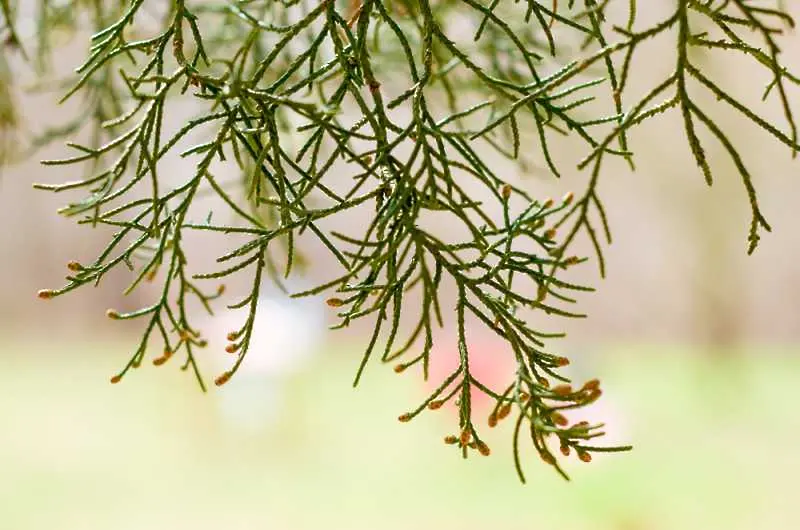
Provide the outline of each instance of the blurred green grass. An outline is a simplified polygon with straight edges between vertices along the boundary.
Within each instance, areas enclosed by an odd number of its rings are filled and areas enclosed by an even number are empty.
[[[0,530],[187,529],[498,529],[787,529],[798,528],[800,458],[796,446],[800,428],[800,358],[797,351],[762,351],[741,356],[699,355],[687,348],[645,347],[608,348],[582,357],[588,376],[599,375],[606,390],[603,408],[593,414],[608,419],[612,440],[635,445],[634,452],[600,458],[588,465],[575,461],[566,466],[574,481],[567,483],[527,452],[528,486],[518,484],[510,456],[510,424],[487,433],[492,456],[465,461],[440,439],[451,432],[456,420],[445,412],[429,413],[407,425],[395,419],[423,398],[423,389],[413,375],[398,376],[377,364],[369,366],[362,386],[354,391],[350,386],[357,358],[343,345],[329,347],[308,369],[285,382],[285,401],[275,423],[258,431],[235,430],[220,414],[220,396],[228,387],[201,394],[191,377],[170,365],[157,369],[144,367],[117,386],[107,382],[128,351],[125,345],[4,341],[0,357]]]

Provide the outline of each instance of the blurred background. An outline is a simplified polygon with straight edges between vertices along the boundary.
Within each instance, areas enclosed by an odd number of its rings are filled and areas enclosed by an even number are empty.
[[[54,213],[68,198],[31,190],[32,182],[66,182],[70,171],[45,170],[33,159],[0,170],[0,529],[375,529],[612,529],[623,530],[797,528],[800,418],[795,409],[800,400],[800,234],[800,165],[770,138],[722,111],[717,114],[738,147],[746,146],[748,168],[756,177],[763,211],[774,228],[751,257],[745,255],[749,210],[740,181],[718,145],[709,142],[709,155],[720,176],[712,189],[705,186],[685,144],[678,113],[639,128],[632,145],[639,169],[636,173],[609,165],[601,186],[615,239],[606,254],[608,277],[601,281],[591,263],[580,273],[599,290],[580,301],[589,319],[552,323],[569,335],[553,348],[572,358],[571,374],[579,381],[599,376],[606,392],[590,416],[607,424],[607,443],[634,444],[634,452],[566,465],[574,481],[566,482],[526,452],[527,486],[519,484],[511,460],[509,424],[487,433],[493,456],[466,460],[440,440],[452,431],[457,419],[447,412],[424,414],[409,425],[395,419],[426,396],[426,387],[413,372],[400,377],[378,362],[368,366],[362,385],[354,391],[351,384],[365,341],[360,329],[345,334],[325,330],[333,322],[320,299],[294,304],[274,289],[267,289],[256,344],[242,370],[228,385],[201,394],[194,379],[171,363],[158,370],[147,363],[118,386],[107,382],[127,361],[137,342],[137,326],[113,323],[104,317],[105,308],[132,309],[150,301],[147,289],[123,299],[119,293],[128,280],[124,273],[110,277],[95,290],[85,289],[45,304],[35,298],[36,290],[61,284],[69,259],[88,260],[102,247],[107,233],[79,227]],[[56,106],[51,97],[26,91],[26,70],[18,64],[20,82],[12,90],[26,128],[39,132],[76,109]],[[706,60],[711,73],[748,101],[756,102],[767,79],[747,63],[714,55]],[[199,359],[208,377],[225,369],[224,335],[239,322],[221,317],[206,324],[211,344]],[[643,90],[673,68],[669,42],[649,45],[634,90]],[[519,179],[532,193],[557,197],[568,189],[579,189],[586,176],[576,172],[558,183],[534,172]],[[84,55],[84,42],[65,42],[58,61],[69,69]],[[800,70],[800,38],[793,34],[785,43],[787,64]],[[289,286],[299,290],[329,276],[315,268]],[[64,147],[51,144],[35,158],[61,157]],[[498,344],[476,333],[474,348],[490,350]],[[445,339],[436,348],[446,358],[456,345]],[[772,99],[764,108],[777,121],[780,109]],[[518,174],[512,163],[497,159],[496,164]],[[489,363],[481,371],[502,371],[508,368]],[[644,16],[659,17],[658,3]],[[198,243],[193,252],[214,252]],[[574,158],[567,143],[561,153]]]

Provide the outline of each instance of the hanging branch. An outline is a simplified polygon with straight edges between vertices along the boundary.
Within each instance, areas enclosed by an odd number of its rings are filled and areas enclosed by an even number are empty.
[[[302,261],[301,242],[312,238],[329,252],[328,281],[294,296],[325,295],[342,328],[361,318],[374,326],[353,382],[357,385],[372,362],[392,363],[396,372],[417,371],[428,378],[436,328],[454,322],[460,363],[421,404],[398,417],[404,422],[453,400],[459,411],[458,426],[444,439],[466,456],[472,451],[490,455],[471,401],[480,392],[495,401],[487,426],[513,415],[514,466],[523,481],[521,441],[524,432],[541,459],[566,477],[556,453],[589,462],[594,452],[629,450],[591,445],[604,426],[570,422],[563,413],[592,403],[602,395],[597,379],[575,387],[560,371],[569,361],[548,346],[562,335],[535,328],[531,316],[581,318],[573,293],[594,290],[565,280],[565,270],[587,261],[570,250],[581,233],[593,243],[600,272],[606,272],[600,230],[610,244],[611,232],[599,191],[602,160],[620,156],[634,168],[628,139],[638,125],[673,109],[681,112],[689,150],[709,185],[716,174],[705,153],[706,133],[720,142],[736,167],[751,205],[750,253],[768,224],[759,206],[752,176],[735,144],[696,96],[705,90],[796,153],[799,148],[790,92],[800,80],[780,62],[780,29],[795,24],[785,10],[739,0],[720,2],[677,0],[669,17],[646,28],[637,27],[637,0],[627,0],[627,14],[619,25],[610,20],[610,0],[535,1],[289,0],[130,2],[41,2],[36,41],[23,43],[15,26],[16,2],[0,0],[7,45],[1,56],[29,49],[42,70],[53,53],[47,29],[58,23],[76,30],[81,14],[88,14],[95,27],[87,57],[67,86],[55,84],[64,101],[82,95],[84,104],[75,119],[32,140],[33,148],[93,127],[89,144],[67,143],[73,154],[43,163],[48,166],[83,165],[88,174],[72,182],[36,185],[43,190],[84,194],[60,211],[84,224],[117,227],[106,248],[86,263],[71,262],[65,285],[38,293],[48,299],[97,282],[121,265],[132,271],[127,294],[146,282],[161,282],[160,294],[152,304],[130,313],[107,312],[112,319],[144,321],[141,342],[112,382],[123,380],[156,347],[155,366],[180,356],[204,389],[197,353],[207,341],[193,324],[187,300],[196,299],[211,313],[213,302],[224,295],[224,284],[203,285],[246,273],[253,281],[248,295],[226,307],[248,309],[241,327],[228,335],[231,367],[214,378],[217,386],[229,382],[249,351],[262,281],[288,278]],[[534,196],[508,182],[485,158],[486,146],[511,159],[539,156],[554,177],[568,171],[551,152],[552,143],[565,134],[582,139],[588,152],[576,167],[588,170],[587,186],[559,201]],[[787,132],[738,99],[691,60],[694,48],[747,55],[773,77],[763,96],[777,97],[784,112]],[[468,318],[500,336],[516,363],[515,375],[503,388],[491,388],[472,371]],[[638,45],[656,37],[676,42],[675,70],[634,102],[625,98]],[[237,241],[210,271],[193,271],[183,250],[187,230]],[[165,124],[177,99],[193,100],[201,110],[177,132],[167,134]],[[197,199],[207,193],[217,197],[233,221],[195,220]],[[195,168],[171,188],[160,169],[166,155],[177,152]],[[235,182],[222,181],[211,171],[219,162],[236,165],[242,175]],[[367,221],[331,231],[325,221],[355,215]],[[591,101],[609,100],[608,114],[587,115]],[[10,105],[0,89],[0,128]]]

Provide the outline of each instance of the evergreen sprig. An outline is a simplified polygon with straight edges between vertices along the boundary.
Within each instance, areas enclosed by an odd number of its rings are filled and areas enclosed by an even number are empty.
[[[31,149],[90,128],[89,143],[67,142],[74,154],[42,163],[48,166],[85,165],[87,176],[71,182],[35,185],[40,189],[84,194],[59,211],[83,224],[112,226],[116,231],[100,254],[86,263],[70,262],[66,285],[38,293],[48,299],[100,281],[112,270],[125,266],[132,272],[127,294],[146,281],[161,281],[160,294],[152,304],[129,313],[107,312],[112,319],[144,321],[141,342],[112,382],[118,382],[158,344],[157,366],[179,357],[204,389],[196,351],[207,344],[188,306],[195,299],[209,310],[225,289],[215,281],[246,273],[253,281],[249,294],[226,307],[248,309],[241,328],[228,334],[231,368],[215,378],[217,386],[228,382],[248,353],[264,275],[279,283],[301,259],[299,240],[315,239],[338,268],[324,284],[292,296],[326,295],[344,327],[362,318],[374,327],[355,378],[357,384],[371,358],[394,364],[398,373],[417,367],[427,379],[436,327],[455,321],[460,363],[419,406],[399,417],[402,422],[454,400],[460,413],[456,433],[445,438],[466,456],[471,449],[488,456],[471,403],[475,392],[495,400],[488,426],[515,414],[513,441],[516,469],[523,481],[519,439],[525,433],[542,459],[564,475],[552,447],[588,462],[593,452],[630,449],[589,445],[604,426],[569,422],[562,411],[581,408],[602,395],[596,379],[574,388],[560,372],[567,359],[550,351],[547,342],[562,335],[533,328],[532,314],[577,318],[585,316],[570,309],[575,292],[593,290],[565,279],[565,270],[586,260],[569,252],[578,236],[585,233],[593,244],[601,275],[605,270],[599,227],[609,243],[612,237],[599,191],[601,164],[608,157],[620,157],[634,167],[627,137],[642,123],[673,109],[681,113],[689,149],[709,185],[716,172],[706,156],[701,128],[719,141],[736,166],[752,208],[748,251],[755,249],[762,229],[769,230],[741,152],[696,96],[705,90],[787,146],[794,156],[799,148],[789,90],[800,81],[780,60],[780,34],[795,24],[782,5],[741,0],[675,0],[668,18],[643,28],[637,19],[637,0],[506,1],[496,0],[172,0],[168,2],[80,0],[40,1],[34,38],[27,39],[16,28],[18,2],[0,0],[6,43],[0,55],[0,132],[16,124],[7,57],[20,53],[44,73],[54,55],[54,31],[78,33],[87,21],[94,27],[87,58],[68,81],[53,84],[65,100],[82,95],[83,104],[75,119],[33,138]],[[590,174],[585,190],[557,201],[533,197],[499,173],[486,161],[485,146],[513,159],[531,158],[534,144],[553,176],[565,172],[549,147],[556,137],[567,134],[585,141],[587,154],[575,163]],[[777,97],[785,113],[785,131],[735,97],[691,59],[694,48],[747,55],[773,78],[763,95]],[[470,368],[469,318],[504,339],[518,369],[505,388],[489,388]],[[675,70],[634,102],[625,98],[639,44],[659,37],[676,42]],[[239,243],[217,259],[217,270],[191,271],[184,249],[188,232],[213,233]],[[174,100],[194,100],[201,111],[176,132],[164,132]],[[200,196],[215,195],[236,221],[197,220]],[[177,186],[162,171],[164,158],[178,151],[194,168]],[[220,160],[238,166],[242,178],[232,183],[213,174]],[[346,231],[330,229],[327,221],[355,215],[369,220]],[[618,25],[611,17],[611,5],[625,15]],[[457,294],[452,301],[442,299],[447,287]],[[595,110],[604,101],[608,114]]]

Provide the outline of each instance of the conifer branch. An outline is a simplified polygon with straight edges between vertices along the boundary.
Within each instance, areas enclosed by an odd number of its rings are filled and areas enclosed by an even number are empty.
[[[721,144],[740,176],[752,209],[748,252],[754,251],[762,230],[771,230],[759,205],[754,180],[737,145],[698,98],[705,91],[789,148],[793,156],[800,149],[790,93],[800,81],[781,61],[780,32],[795,23],[782,6],[735,0],[720,2],[676,0],[670,16],[648,27],[639,27],[637,0],[620,1],[628,10],[619,22],[610,19],[612,1],[394,0],[276,0],[129,2],[42,1],[35,38],[25,40],[17,30],[18,1],[0,0],[5,45],[0,51],[1,88],[10,85],[7,56],[29,55],[35,68],[46,72],[54,55],[48,31],[59,24],[77,32],[85,16],[95,25],[86,59],[68,80],[50,86],[64,99],[84,98],[76,118],[30,139],[31,150],[91,128],[90,143],[67,142],[70,153],[44,165],[87,167],[86,176],[67,183],[37,184],[39,189],[80,195],[59,211],[83,224],[115,226],[116,231],[100,254],[84,263],[71,262],[65,285],[38,293],[48,299],[100,281],[109,271],[126,266],[133,276],[126,294],[149,282],[161,283],[155,302],[131,313],[108,312],[114,320],[143,320],[142,340],[113,382],[120,382],[156,347],[156,366],[180,356],[204,389],[197,351],[207,344],[186,306],[191,298],[209,310],[225,290],[218,282],[234,275],[250,274],[251,292],[226,307],[248,309],[241,327],[228,335],[231,367],[214,379],[219,386],[231,379],[249,351],[262,281],[290,277],[310,238],[330,253],[329,280],[295,297],[325,294],[341,328],[363,318],[374,327],[354,379],[357,385],[372,362],[393,363],[398,373],[416,369],[428,378],[436,328],[451,322],[456,328],[459,364],[421,404],[398,417],[403,422],[453,401],[459,412],[458,426],[445,439],[463,454],[490,454],[471,400],[479,392],[494,400],[489,427],[514,414],[514,465],[523,481],[521,439],[524,433],[541,459],[566,477],[554,450],[590,462],[592,453],[630,449],[590,445],[604,426],[569,422],[562,411],[582,408],[602,395],[596,379],[574,388],[560,370],[568,361],[548,346],[561,335],[532,327],[532,314],[579,319],[585,315],[571,308],[575,293],[593,289],[567,281],[564,271],[587,261],[571,252],[582,233],[592,242],[601,274],[605,274],[604,248],[612,236],[600,192],[601,163],[608,157],[621,157],[634,168],[629,140],[639,125],[672,110],[680,111],[688,149],[709,185],[718,174],[705,152],[709,134]],[[486,147],[514,160],[537,156],[555,177],[573,169],[559,164],[550,147],[565,133],[586,143],[586,155],[575,163],[589,174],[586,187],[557,200],[533,196],[498,173],[484,155]],[[763,96],[778,98],[786,122],[782,127],[739,99],[692,61],[696,49],[746,55],[773,78]],[[505,388],[491,388],[472,373],[468,318],[480,323],[503,340],[518,369]],[[643,41],[666,38],[675,42],[675,70],[635,101],[627,99],[633,60]],[[184,237],[191,231],[236,242],[209,271],[192,270],[184,252]],[[195,100],[200,113],[174,133],[166,133],[174,100]],[[163,158],[177,152],[194,168],[175,186],[163,176]],[[198,196],[215,195],[228,213],[197,221]],[[16,125],[10,93],[0,88],[0,134]],[[356,215],[367,221],[344,232],[329,230],[326,220]],[[221,180],[211,169],[219,162],[239,167],[239,180]],[[594,101],[608,101],[607,114],[587,114]]]

